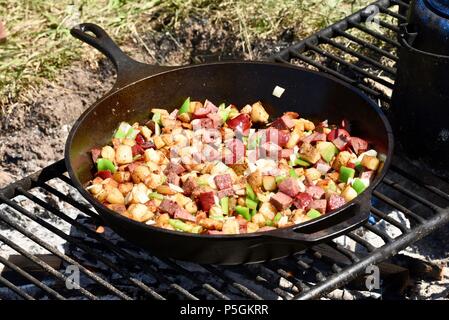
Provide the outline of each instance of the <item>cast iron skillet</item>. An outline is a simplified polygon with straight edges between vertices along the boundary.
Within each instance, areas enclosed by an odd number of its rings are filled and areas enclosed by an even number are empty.
[[[342,82],[327,75],[300,68],[265,62],[224,62],[178,67],[153,66],[137,62],[124,54],[102,28],[92,24],[81,24],[71,30],[72,35],[96,48],[111,59],[117,70],[117,80],[112,90],[83,113],[73,126],[66,143],[65,160],[69,174],[79,192],[92,204],[106,223],[122,237],[155,254],[200,263],[227,264],[254,263],[284,257],[325,240],[331,239],[359,226],[368,219],[372,190],[384,176],[392,159],[393,139],[389,122],[376,104],[360,92]],[[297,111],[303,117],[322,121],[328,119],[330,123],[339,123],[343,119],[349,119],[352,134],[366,139],[379,151],[387,155],[387,159],[382,170],[370,187],[358,197],[337,210],[316,219],[290,227],[266,232],[237,235],[199,235],[167,230],[133,221],[110,210],[95,200],[82,186],[93,177],[92,171],[93,165],[90,154],[90,149],[109,143],[113,133],[121,120],[131,123],[149,118],[150,107],[164,107],[170,111],[181,104],[188,95],[194,100],[208,99],[215,102],[231,102],[240,107],[246,104],[260,100],[274,119],[286,111]],[[281,98],[273,97],[272,92],[276,84],[286,89]]]

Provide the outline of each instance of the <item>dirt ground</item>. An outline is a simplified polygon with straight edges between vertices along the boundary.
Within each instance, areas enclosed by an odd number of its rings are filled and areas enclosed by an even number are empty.
[[[114,70],[112,64],[99,53],[95,63],[77,62],[61,73],[57,80],[52,82],[48,81],[36,90],[27,92],[28,100],[9,109],[15,110],[0,118],[0,188],[13,181],[34,172],[63,157],[64,144],[71,126],[81,113],[111,88],[114,82]],[[193,19],[186,21],[172,34],[159,32],[155,32],[142,38],[144,44],[130,42],[121,48],[137,60],[149,63],[158,63],[166,65],[179,65],[228,59],[262,59],[286,46],[294,40],[293,32],[286,30],[279,39],[254,41],[251,54],[245,52],[237,37],[226,24],[218,28],[211,28],[206,21]]]

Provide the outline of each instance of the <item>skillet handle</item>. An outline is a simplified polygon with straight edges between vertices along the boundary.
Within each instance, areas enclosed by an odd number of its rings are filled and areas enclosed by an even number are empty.
[[[142,63],[135,60],[130,57],[123,52],[106,32],[102,28],[95,24],[89,23],[83,23],[73,27],[70,31],[72,36],[92,46],[101,52],[109,58],[115,66],[117,73],[117,79],[111,91],[117,90],[130,83],[155,74],[171,69],[171,67],[166,67]]]
[[[358,227],[367,221],[370,215],[371,197],[371,190],[367,190],[365,194],[359,195],[360,199],[357,199],[348,207],[343,210],[332,215],[332,217],[328,216],[323,216],[321,221],[319,220],[310,220],[309,222],[294,228],[283,228],[273,231],[268,235],[271,239],[291,242],[300,242],[310,244],[314,244],[337,237],[345,233]]]

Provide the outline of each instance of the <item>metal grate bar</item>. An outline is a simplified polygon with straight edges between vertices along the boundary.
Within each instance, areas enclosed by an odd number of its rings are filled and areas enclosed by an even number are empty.
[[[393,4],[396,4],[405,8],[409,8],[409,4],[403,1],[399,0],[391,0],[392,5]]]
[[[54,276],[59,280],[65,283],[68,281],[68,278],[40,259],[33,255],[28,253],[28,252],[17,245],[2,235],[0,233],[0,242],[4,243],[31,261],[43,268],[45,271]],[[98,299],[97,297],[87,290],[80,286],[79,292],[88,298],[94,300]],[[15,225],[10,225],[13,226]]]
[[[368,223],[364,225],[364,229],[365,228],[371,232],[378,236],[387,244],[391,243],[393,240],[387,233],[383,231]]]
[[[398,57],[366,41],[362,39],[360,39],[350,34],[345,31],[337,29],[335,29],[335,33],[348,39],[358,44],[375,52],[396,62],[399,60]]]
[[[0,256],[0,263],[1,263],[9,268],[26,279],[39,288],[44,291],[51,296],[59,300],[65,300],[65,297],[64,297],[54,290],[49,287],[44,283],[40,281],[21,268],[12,263],[6,259],[4,257]]]
[[[35,300],[34,297],[31,296],[27,293],[20,289],[15,285],[0,275],[0,283],[14,292],[18,295],[26,300]]]
[[[399,222],[386,214],[380,210],[374,207],[371,207],[371,213],[380,218],[399,229],[402,233],[406,233],[410,232],[410,229],[409,229],[404,225]]]
[[[219,270],[218,267],[210,265],[200,265],[206,270],[220,278],[226,283],[230,285],[235,288],[248,297],[252,299],[259,300],[263,300],[263,298],[245,286],[235,281],[224,273],[223,270]]]
[[[381,7],[379,7],[379,11],[383,13],[387,14],[401,21],[406,21],[407,19],[406,17],[398,13],[394,12],[387,8]],[[397,27],[396,28],[395,32],[397,32],[400,30]]]
[[[366,240],[359,236],[354,232],[352,231],[347,234],[347,236],[358,244],[361,245],[366,248],[368,252],[371,252],[375,250],[377,248],[372,245]]]
[[[374,189],[373,194],[374,196],[389,205],[403,213],[417,222],[421,224],[426,222],[426,219],[425,219],[414,212],[385,195]]]
[[[21,233],[39,245],[60,258],[70,265],[74,265],[79,268],[79,270],[84,272],[87,276],[93,280],[121,298],[127,300],[131,299],[129,296],[122,292],[106,281],[94,273],[89,270],[73,259],[62,253],[58,250],[40,239],[24,228],[17,224],[15,225],[10,220],[0,216],[1,220],[11,225],[14,225],[14,228]],[[39,223],[38,219],[33,219],[33,215],[19,205],[13,201],[6,198],[0,194],[0,200],[17,211],[31,219]],[[54,231],[59,230],[56,228],[48,229],[53,227],[44,221],[40,221],[47,225],[47,229]],[[76,243],[76,240],[71,241]]]
[[[156,299],[164,299],[164,298],[142,282],[133,277],[125,270],[120,269],[113,262],[101,255],[96,255],[96,252],[92,250],[77,239],[70,236],[43,220],[27,212],[26,216],[54,233],[69,242],[73,244],[87,253],[97,257],[97,259],[119,274],[121,275],[131,283],[135,285],[151,296]],[[85,232],[90,229],[84,227],[80,227],[81,225],[63,214],[48,203],[43,201],[37,197],[21,188],[18,188],[18,192],[53,214],[76,227],[80,230],[82,230],[87,234],[94,236],[95,232]]]
[[[387,29],[396,33],[399,33],[400,29],[398,27],[391,24],[387,22],[380,20],[378,22],[380,26],[381,26]]]
[[[364,32],[395,47],[398,48],[401,46],[398,42],[387,37],[383,35],[378,32],[374,31],[359,23],[348,21],[348,22],[351,26]]]
[[[372,74],[357,66],[353,64],[349,63],[343,59],[327,52],[316,46],[310,43],[307,43],[307,47],[316,52],[349,68],[352,70],[357,72],[364,76],[373,80],[389,88],[393,88],[393,84]]]
[[[417,201],[437,212],[441,210],[442,210],[442,208],[429,201],[421,196],[420,196],[404,187],[398,183],[393,181],[387,177],[382,181],[386,184],[390,186],[404,194]]]
[[[84,231],[88,232],[89,235],[99,242],[104,245],[113,252],[118,255],[124,257],[128,261],[133,262],[134,265],[139,266],[143,270],[150,273],[154,277],[160,282],[170,283],[169,284],[173,289],[178,290],[179,286],[175,284],[168,280],[165,276],[161,275],[158,271],[153,268],[150,268],[147,264],[140,261],[134,257],[105,239],[101,236],[85,227],[76,221],[64,215],[68,222],[78,227]],[[95,214],[86,206],[75,201],[71,198],[64,195],[59,191],[44,183],[45,184],[40,185],[46,190],[54,194],[59,198],[64,199],[69,199],[66,201],[72,205],[76,205],[76,209],[82,210],[82,212],[90,211],[95,217],[98,222],[102,222],[100,218]],[[178,292],[183,295],[187,298],[191,298],[193,296],[189,293],[186,297],[185,295],[185,289]],[[83,210],[79,208],[86,208]]]
[[[364,272],[368,266],[384,261],[387,257],[392,256],[391,252],[396,253],[405,248],[410,244],[421,239],[440,226],[449,222],[449,211],[445,212],[442,212],[428,220],[426,224],[419,225],[415,228],[413,233],[409,233],[397,238],[397,239],[390,244],[381,247],[375,250],[369,255],[362,259],[358,262],[346,268],[339,274],[328,277],[327,281],[315,286],[308,291],[296,296],[295,299],[303,300],[312,299],[325,293],[329,292],[354,279],[360,274]]]
[[[358,58],[358,59],[366,62],[385,72],[390,75],[394,76],[396,73],[396,69],[388,67],[375,60],[364,55],[358,52],[331,39],[325,36],[318,36],[318,38],[322,41],[335,47],[351,55]]]

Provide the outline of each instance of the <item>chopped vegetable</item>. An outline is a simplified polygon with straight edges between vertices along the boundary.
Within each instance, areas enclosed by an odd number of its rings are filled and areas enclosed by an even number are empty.
[[[116,168],[112,161],[108,159],[102,158],[101,158],[97,160],[97,170],[100,171],[111,171],[109,172],[114,173],[116,172]]]
[[[241,206],[236,206],[236,213],[240,215],[244,218],[249,221],[251,221],[251,216],[249,210],[249,208]]]
[[[354,177],[355,173],[355,170],[354,169],[343,166],[341,166],[340,169],[340,173],[339,180],[342,182],[347,183],[349,179],[355,178]]]
[[[364,182],[361,179],[357,178],[356,178],[352,184],[353,189],[359,194],[363,192],[366,188],[366,186]]]
[[[313,219],[317,218],[321,216],[321,213],[315,209],[310,209],[307,213],[306,215],[311,219]]]
[[[178,115],[182,115],[181,114],[189,112],[190,106],[190,97],[188,97],[184,102],[180,108],[178,112]]]
[[[246,194],[248,198],[252,200],[256,200],[257,198],[257,196],[253,190],[250,184],[246,184]]]
[[[151,121],[130,124],[122,121],[114,133],[110,144],[93,148],[90,155],[96,168],[93,180],[85,187],[95,198],[110,209],[136,221],[175,231],[208,234],[238,234],[272,230],[289,226],[324,215],[343,206],[364,191],[382,168],[386,157],[373,149],[368,150],[369,142],[353,135],[345,129],[329,124],[327,120],[316,123],[299,116],[297,112],[286,112],[271,121],[265,105],[260,101],[245,105],[240,111],[233,104],[216,106],[209,100],[202,102],[187,98],[179,108],[171,111],[155,108],[151,109]]]
[[[221,198],[220,201],[221,208],[223,212],[224,215],[228,215],[229,213],[229,198],[227,197],[223,197],[225,198]]]

